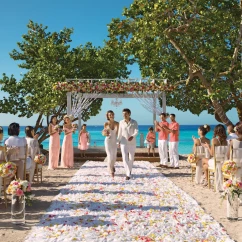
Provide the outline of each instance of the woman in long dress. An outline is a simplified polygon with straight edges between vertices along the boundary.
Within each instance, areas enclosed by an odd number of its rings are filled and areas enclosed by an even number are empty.
[[[114,177],[115,169],[115,164],[117,156],[117,136],[119,127],[119,123],[114,120],[114,112],[111,110],[110,110],[106,113],[107,121],[104,125],[103,135],[106,136],[105,141],[105,149],[107,156],[107,166],[108,170],[112,177]]]
[[[64,126],[63,124],[64,137],[62,145],[61,160],[61,167],[68,168],[72,168],[74,165],[74,159],[73,144],[72,135],[74,131],[73,127],[72,126],[72,119],[70,116],[66,115],[64,117]]]
[[[48,129],[49,135],[50,135],[49,144],[49,161],[48,168],[49,170],[53,170],[57,168],[58,167],[60,150],[60,142],[59,127],[57,123],[57,118],[56,116],[52,116],[50,122]]]
[[[80,149],[81,153],[81,157],[85,157],[86,155],[85,156],[86,151],[88,148],[89,138],[89,134],[86,129],[86,124],[83,124],[80,131],[78,139],[79,143],[78,145],[78,149]]]

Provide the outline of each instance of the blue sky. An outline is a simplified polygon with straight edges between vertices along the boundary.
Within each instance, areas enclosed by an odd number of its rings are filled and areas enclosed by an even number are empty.
[[[71,47],[74,47],[87,42],[91,42],[96,46],[102,46],[104,39],[107,39],[107,24],[110,23],[112,18],[121,17],[123,7],[128,7],[132,2],[132,0],[121,0],[117,1],[111,0],[71,0],[67,1],[61,0],[44,0],[40,1],[26,0],[22,1],[16,0],[10,0],[6,1],[0,0],[0,30],[1,34],[0,55],[0,74],[5,73],[8,75],[14,74],[15,78],[20,78],[20,74],[24,71],[17,66],[18,63],[10,58],[9,54],[13,49],[17,47],[16,43],[21,41],[21,36],[27,32],[27,23],[31,20],[49,27],[50,31],[59,31],[65,27],[74,28]],[[117,108],[110,105],[112,99],[104,99],[101,113],[95,117],[92,117],[87,123],[90,125],[99,125],[105,123],[105,114],[108,109],[113,109],[116,114],[116,119],[119,120],[122,118],[122,109],[127,107],[131,109],[133,118],[137,120],[139,124],[150,124],[153,122],[152,114],[142,107],[136,99],[122,99],[123,105]],[[179,111],[174,108],[167,107],[167,112],[177,114],[177,121],[181,124],[215,124],[217,123],[213,116],[204,112],[199,116],[192,115],[190,112],[183,112]],[[35,125],[36,115],[30,119],[24,118],[19,118],[16,116],[8,114],[1,114],[1,121],[0,125],[7,125],[13,121],[18,122],[22,125]],[[232,122],[237,122],[238,118],[236,111],[233,110],[227,113]],[[132,72],[130,77],[140,77],[138,65],[131,68]],[[0,99],[6,94],[0,92]]]

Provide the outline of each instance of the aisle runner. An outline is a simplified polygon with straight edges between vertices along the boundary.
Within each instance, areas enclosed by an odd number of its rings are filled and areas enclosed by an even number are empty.
[[[141,241],[204,241],[232,241],[221,226],[212,218],[208,215],[198,206],[197,202],[162,175],[148,162],[136,162],[133,171],[133,179],[126,181],[123,174],[124,170],[121,162],[116,165],[116,176],[113,181],[106,173],[106,167],[104,162],[86,162],[61,192],[54,200],[47,213],[43,217],[40,222],[32,231],[26,241],[30,242],[35,241],[86,241],[90,242]]]

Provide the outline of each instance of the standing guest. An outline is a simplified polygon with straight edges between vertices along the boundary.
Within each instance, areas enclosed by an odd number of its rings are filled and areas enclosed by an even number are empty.
[[[166,120],[166,113],[161,113],[160,116],[161,122],[156,121],[154,122],[155,126],[155,132],[158,132],[158,150],[160,158],[160,165],[156,166],[158,167],[162,167],[167,168],[168,160],[167,142],[168,138],[168,132],[167,128],[169,125],[169,124]]]
[[[106,114],[107,122],[104,123],[104,128],[103,132],[102,132],[105,137],[106,135],[105,142],[105,149],[107,156],[107,164],[108,172],[112,175],[110,176],[114,177],[115,169],[115,164],[117,157],[117,136],[119,128],[119,123],[114,120],[114,112],[111,110],[109,110]]]
[[[234,130],[234,126],[235,125],[231,124],[227,126],[227,134],[228,132],[227,140],[229,144],[229,141],[233,139],[237,139],[238,137],[235,132]]]
[[[25,148],[27,143],[25,138],[21,137],[18,137],[20,132],[20,127],[18,123],[11,123],[8,128],[8,132],[9,138],[5,140],[5,145],[9,147],[19,147],[19,151],[18,154],[15,154],[11,155],[9,160],[10,160],[16,164],[17,166],[17,178],[21,179],[22,181],[24,178],[24,160],[17,158],[24,155],[22,154],[25,154]]]
[[[85,157],[86,155],[86,150],[88,149],[89,139],[89,134],[86,129],[86,124],[83,124],[80,131],[78,139],[79,143],[78,145],[78,149],[80,149],[81,153],[81,158],[82,156]]]
[[[175,114],[170,114],[170,118],[171,122],[169,125],[168,131],[170,135],[169,140],[169,151],[170,163],[170,167],[175,169],[179,169],[179,156],[178,152],[179,134],[179,125],[176,121],[175,118]]]
[[[51,115],[50,123],[48,127],[48,131],[50,136],[49,143],[49,161],[48,168],[49,170],[53,170],[57,168],[58,167],[60,151],[60,137],[59,133],[60,131],[59,126],[57,122],[57,116],[53,115],[52,117]]]
[[[198,134],[199,138],[195,138],[193,135],[192,138],[194,142],[193,149],[193,153],[197,153],[198,149],[200,149],[199,152],[201,154],[202,152],[203,156],[199,155],[198,153],[197,157],[199,157],[199,160],[197,160],[196,165],[195,183],[198,184],[199,184],[203,183],[202,172],[203,174],[202,158],[208,158],[210,157],[209,150],[202,146],[206,143],[210,145],[210,141],[206,136],[206,135],[210,130],[210,126],[206,124],[205,125],[201,125],[198,129]]]
[[[34,132],[34,128],[31,126],[27,126],[25,127],[26,141],[28,145],[28,157],[29,163],[31,163],[29,170],[30,170],[29,179],[30,182],[34,181],[33,180],[35,170],[36,166],[35,161],[34,162],[35,155],[40,153],[40,150],[38,140],[39,134],[35,134]]]
[[[72,126],[72,117],[68,115],[65,115],[64,118],[64,126],[63,124],[64,137],[62,145],[61,160],[61,167],[68,168],[72,168],[74,164],[74,158],[73,145],[72,134],[74,131],[73,127]]]
[[[150,149],[152,149],[153,155],[154,158],[155,154],[155,135],[153,127],[151,127],[147,130],[149,131],[146,137],[147,142],[148,142],[147,146],[148,150],[148,157],[150,154]]]
[[[126,180],[130,179],[133,166],[135,152],[136,146],[136,137],[138,134],[138,125],[136,121],[130,118],[131,114],[131,111],[127,108],[126,108],[122,110],[123,116],[124,119],[119,122],[118,136],[117,139],[121,149],[122,157],[126,175]]]

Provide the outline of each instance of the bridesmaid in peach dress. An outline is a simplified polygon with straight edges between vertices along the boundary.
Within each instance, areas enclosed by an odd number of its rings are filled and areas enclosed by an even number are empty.
[[[72,168],[74,164],[74,156],[73,147],[72,134],[74,131],[74,130],[71,123],[71,117],[67,115],[64,116],[64,121],[63,130],[65,135],[64,138],[62,145],[61,160],[61,166],[65,168]]]
[[[48,168],[49,170],[53,170],[57,168],[58,167],[60,150],[60,144],[59,127],[57,123],[57,118],[56,116],[52,116],[50,122],[48,129],[48,131],[50,136],[49,145],[49,163]]]
[[[86,151],[88,149],[89,145],[88,146],[89,142],[89,134],[86,129],[86,124],[83,124],[81,130],[79,134],[78,141],[79,139],[78,149],[80,149],[81,153],[81,157],[85,157]]]

